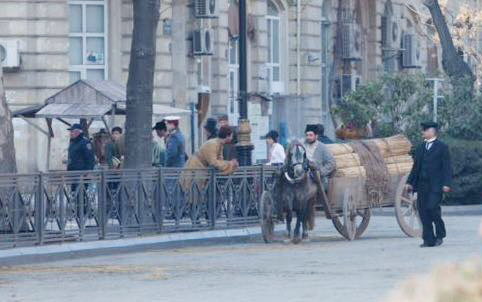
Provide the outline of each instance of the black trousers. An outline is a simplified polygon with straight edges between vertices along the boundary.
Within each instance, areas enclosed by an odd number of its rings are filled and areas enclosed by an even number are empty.
[[[442,192],[433,192],[430,185],[423,185],[419,187],[417,203],[423,228],[423,239],[426,244],[433,245],[436,239],[441,239],[446,237],[446,232],[445,225],[442,219],[441,214],[441,209],[440,204],[442,200]],[[434,231],[434,225],[435,227],[435,234]]]

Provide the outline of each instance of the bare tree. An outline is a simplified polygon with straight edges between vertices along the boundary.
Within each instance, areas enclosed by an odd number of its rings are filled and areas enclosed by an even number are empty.
[[[153,97],[153,86],[155,66],[156,50],[156,37],[157,27],[160,15],[160,0],[133,0],[133,10],[134,20],[127,90],[126,125],[126,160],[125,164],[126,168],[143,168],[151,166],[152,154],[151,136]]]
[[[452,83],[454,86],[467,85],[467,80],[472,87],[475,81],[474,73],[473,73],[468,65],[459,54],[454,45],[453,40],[446,22],[446,20],[441,10],[438,0],[424,0],[424,4],[430,11],[434,24],[439,35],[442,48],[442,61],[443,69],[450,78]],[[463,79],[464,83],[461,82]]]
[[[14,135],[12,122],[11,117],[11,113],[8,107],[6,98],[5,93],[3,79],[3,73],[2,66],[0,60],[0,173],[17,173],[16,162],[14,144]]]

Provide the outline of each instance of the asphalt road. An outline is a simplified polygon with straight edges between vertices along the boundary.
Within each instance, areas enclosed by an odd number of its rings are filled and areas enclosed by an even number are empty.
[[[63,260],[54,262],[0,268],[0,302],[19,301],[73,301],[86,302],[107,301],[125,302],[140,301],[207,301],[211,302],[222,301],[321,301],[326,302],[383,301],[389,291],[410,276],[427,272],[436,265],[480,256],[482,241],[478,233],[481,216],[454,216],[446,217],[448,237],[443,246],[429,249],[419,249],[420,240],[406,238],[399,229],[394,217],[378,217],[373,217],[365,236],[360,240],[349,242],[342,239],[328,220],[319,220],[310,241],[297,245],[281,242],[266,245],[258,238],[233,240],[226,242],[171,248],[154,248],[141,252]]]

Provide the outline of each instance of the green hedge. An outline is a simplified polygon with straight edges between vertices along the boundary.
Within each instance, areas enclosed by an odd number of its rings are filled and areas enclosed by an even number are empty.
[[[445,137],[441,139],[448,144],[450,150],[454,175],[453,192],[447,195],[444,201],[445,204],[478,204],[482,203],[482,141],[475,141],[450,138]]]

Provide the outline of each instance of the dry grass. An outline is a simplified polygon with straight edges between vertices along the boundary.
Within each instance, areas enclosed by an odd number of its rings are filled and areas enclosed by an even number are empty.
[[[130,274],[147,275],[146,280],[163,280],[167,279],[167,274],[163,268],[157,267],[138,266],[132,265],[123,266],[115,265],[96,265],[94,266],[81,266],[59,267],[49,267],[39,266],[31,267],[27,266],[5,267],[0,267],[0,276],[4,275],[5,276],[16,274],[55,274],[59,273],[90,274]]]
[[[438,268],[428,275],[411,279],[396,290],[389,296],[388,302],[482,302],[482,263],[478,260],[472,260],[461,264],[450,265]]]

